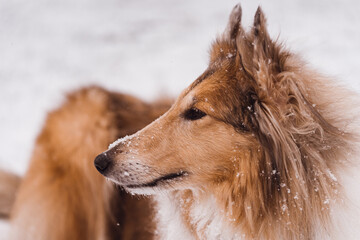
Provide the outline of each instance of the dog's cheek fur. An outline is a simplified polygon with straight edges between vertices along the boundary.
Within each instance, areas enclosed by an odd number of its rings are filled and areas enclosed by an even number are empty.
[[[182,143],[179,150],[178,161],[183,161],[185,165],[185,168],[190,170],[192,174],[192,182],[195,186],[208,188],[214,185],[218,185],[233,178],[236,174],[234,171],[234,166],[238,164],[239,161],[247,161],[246,153],[249,146],[254,144],[255,138],[249,134],[247,135],[239,135],[232,126],[213,119],[209,119],[210,124],[202,124],[202,126],[196,126],[184,136],[178,136]]]

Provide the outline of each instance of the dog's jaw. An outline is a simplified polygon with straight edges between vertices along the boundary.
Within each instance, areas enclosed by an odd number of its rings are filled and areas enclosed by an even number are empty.
[[[182,170],[177,172],[164,175],[153,180],[149,182],[145,183],[135,184],[125,185],[125,187],[131,189],[140,188],[157,187],[161,185],[172,183],[172,182],[181,180],[184,177],[190,174],[187,173],[189,172],[183,171]]]
[[[131,193],[136,194],[140,194],[145,195],[154,194],[165,191],[170,190],[176,189],[178,185],[181,185],[181,182],[190,175],[188,171],[180,170],[176,171],[166,174],[162,174],[158,176],[153,175],[158,171],[154,170],[150,172],[148,171],[138,170],[134,171],[127,167],[126,171],[125,169],[116,172],[119,174],[109,173],[107,179],[122,187]],[[150,169],[148,167],[144,169]]]

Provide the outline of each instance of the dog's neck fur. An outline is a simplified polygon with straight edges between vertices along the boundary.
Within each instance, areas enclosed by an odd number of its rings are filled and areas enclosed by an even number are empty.
[[[229,220],[224,216],[224,212],[217,206],[216,199],[207,193],[203,192],[197,192],[189,190],[182,191],[175,191],[166,195],[159,195],[156,197],[158,204],[158,233],[160,239],[171,239],[175,240],[190,239],[241,239],[241,232],[236,232],[230,227]]]

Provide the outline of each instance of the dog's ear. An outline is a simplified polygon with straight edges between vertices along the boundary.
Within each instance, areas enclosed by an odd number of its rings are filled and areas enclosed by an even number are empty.
[[[283,67],[283,59],[287,58],[287,53],[281,49],[281,45],[271,39],[267,29],[267,25],[266,18],[260,6],[258,8],[254,17],[253,26],[251,32],[247,34],[243,33],[240,33],[237,39],[237,47],[239,50],[245,70],[252,76],[261,89],[266,90],[270,90],[272,89],[274,77],[272,77],[282,71]]]
[[[235,40],[238,34],[238,32],[241,27],[242,9],[239,3],[233,9],[230,15],[229,19],[228,24],[224,33],[224,37],[228,39],[229,40]]]
[[[262,10],[259,6],[255,14],[253,26],[252,33],[254,40],[254,48],[255,58],[261,58],[259,59],[269,58],[273,56],[273,52],[274,45],[270,37],[266,27],[267,27],[266,19]]]
[[[241,23],[242,11],[240,4],[237,4],[233,9],[230,15],[228,23],[226,28],[223,34],[218,38],[216,40],[212,45],[210,52],[210,64],[215,62],[217,59],[231,58],[236,55],[237,52],[235,43],[238,35],[240,31],[242,31]]]
[[[270,91],[273,86],[274,82],[274,76],[279,73],[283,70],[283,65],[282,58],[287,57],[287,53],[282,53],[281,48],[278,44],[271,39],[267,30],[267,26],[266,19],[262,10],[259,6],[255,14],[254,21],[251,38],[253,39],[253,72],[256,81],[260,88]]]

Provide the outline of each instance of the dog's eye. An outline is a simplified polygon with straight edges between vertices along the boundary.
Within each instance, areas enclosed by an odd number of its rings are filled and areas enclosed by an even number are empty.
[[[205,115],[206,117],[206,113],[205,113],[200,110],[196,108],[191,108],[185,112],[183,116],[186,120],[190,120],[192,121],[200,119],[204,117]]]

